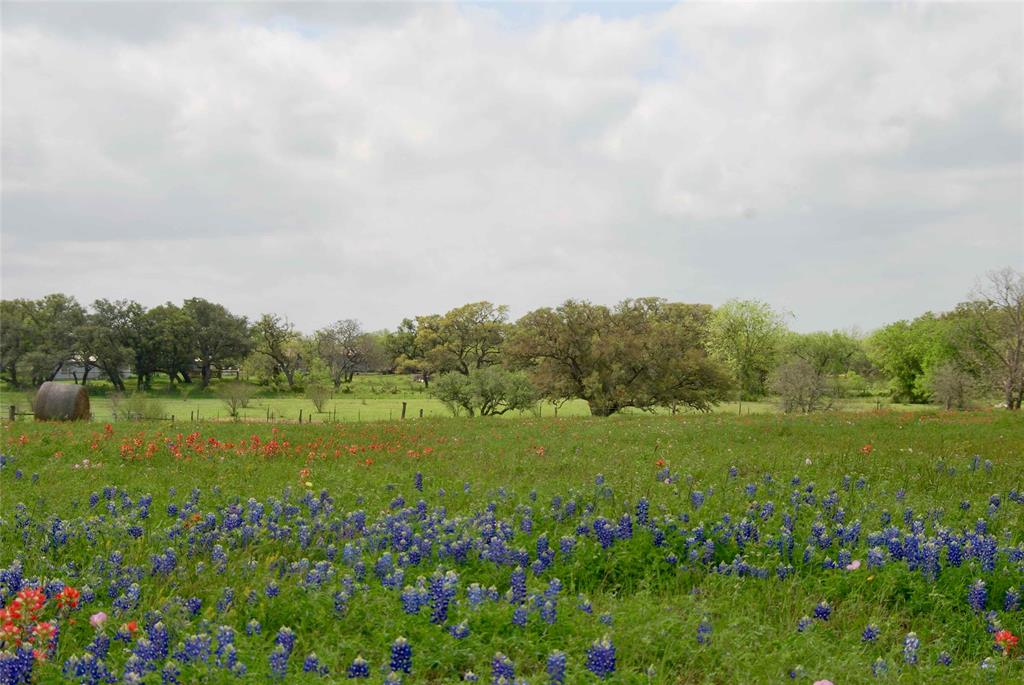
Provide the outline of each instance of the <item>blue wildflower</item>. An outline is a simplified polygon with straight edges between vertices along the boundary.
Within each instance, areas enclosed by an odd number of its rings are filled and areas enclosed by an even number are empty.
[[[605,635],[602,639],[594,641],[587,651],[586,664],[586,668],[600,678],[605,679],[612,675],[615,671],[616,661],[615,648],[609,637]]]

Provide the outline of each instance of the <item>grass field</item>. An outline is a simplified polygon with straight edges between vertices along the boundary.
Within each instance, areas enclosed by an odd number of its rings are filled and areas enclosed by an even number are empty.
[[[400,418],[404,401],[407,418],[419,418],[421,410],[424,417],[443,417],[452,415],[443,403],[433,398],[423,386],[402,375],[365,374],[357,376],[326,402],[323,412],[317,412],[312,402],[300,393],[261,391],[239,412],[242,421],[297,422],[301,411],[303,420],[316,423],[390,420]],[[145,396],[156,403],[162,416],[181,422],[199,420],[231,420],[225,402],[218,398],[215,385],[204,391],[184,385],[169,386],[162,380]],[[887,398],[866,397],[837,400],[836,408],[845,411],[863,411],[881,408],[910,411],[931,410],[928,405],[892,405]],[[95,420],[105,422],[113,419],[112,388],[106,382],[94,382],[88,386],[92,413]],[[774,413],[779,411],[777,402],[765,400],[756,402],[744,402],[741,408],[736,402],[723,403],[715,408],[715,413],[738,414]],[[30,396],[25,392],[0,387],[0,406],[5,412],[10,405],[15,405],[18,412],[31,413]],[[582,400],[571,400],[557,408],[559,417],[589,416],[589,406]],[[539,404],[536,412],[516,412],[508,414],[502,418],[520,418],[534,416],[551,417],[556,415],[556,408],[547,402]],[[632,409],[635,414],[645,413]]]
[[[1004,412],[950,413],[884,411],[795,417],[776,414],[490,420],[441,419],[320,425],[211,423],[4,424],[0,486],[0,582],[8,608],[18,587],[42,585],[50,597],[40,618],[60,615],[53,655],[35,668],[39,683],[108,671],[139,671],[141,682],[338,681],[365,659],[371,682],[383,682],[393,667],[406,683],[460,683],[470,671],[483,682],[499,682],[510,660],[518,683],[593,682],[650,683],[770,683],[785,682],[1015,683],[1024,680],[1020,645],[1005,654],[995,643],[996,630],[1024,633],[1024,616],[1013,593],[1024,584],[1024,420]],[[53,610],[63,583],[82,592],[78,609]],[[101,611],[110,617],[100,629],[90,626],[89,617]],[[139,627],[112,640],[129,620]],[[878,636],[863,639],[870,624]]]

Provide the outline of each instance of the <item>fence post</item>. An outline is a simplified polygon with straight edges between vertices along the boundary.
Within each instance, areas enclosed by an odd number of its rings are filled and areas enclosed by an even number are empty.
[[[419,418],[423,418],[423,414],[424,412],[423,408],[420,408],[419,411]]]
[[[9,408],[9,420],[13,423],[16,419],[16,406],[14,405],[10,405]]]
[[[406,416],[406,412],[407,404],[404,400],[402,403],[401,419],[405,420]]]
[[[194,411],[190,411],[190,422],[194,422],[195,420],[194,413],[195,413]]]
[[[303,411],[304,410],[300,409],[298,419],[298,423],[301,424],[302,424],[303,420]]]
[[[172,414],[170,420],[172,424],[173,425],[175,421],[175,416],[176,415]]]

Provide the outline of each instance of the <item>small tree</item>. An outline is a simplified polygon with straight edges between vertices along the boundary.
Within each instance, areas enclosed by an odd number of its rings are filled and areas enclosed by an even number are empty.
[[[828,397],[828,386],[825,376],[808,361],[800,358],[793,358],[778,367],[770,378],[770,387],[780,398],[783,410],[788,413],[795,411],[806,413],[828,407],[830,403],[823,405]]]
[[[130,420],[134,421],[163,419],[165,417],[164,406],[160,401],[141,392],[135,392],[128,394],[116,392],[110,396],[112,414],[115,420]]]
[[[330,371],[324,362],[319,359],[314,359],[309,372],[306,376],[305,383],[305,396],[313,403],[317,413],[322,413],[325,403],[332,397],[333,383]]]
[[[228,410],[230,416],[238,418],[240,409],[247,407],[251,398],[255,395],[256,388],[250,384],[239,381],[231,381],[219,385],[217,389],[219,395],[222,401]]]
[[[775,358],[787,330],[784,316],[776,312],[766,303],[754,300],[748,301],[730,300],[714,311],[709,324],[710,346],[712,352],[732,370],[739,385],[740,414],[744,395],[757,396],[761,394]]]
[[[464,410],[469,415],[491,416],[504,414],[510,411],[531,409],[537,402],[537,392],[524,373],[510,371],[500,367],[486,367],[479,369],[474,369],[467,375],[457,372],[451,372],[444,374],[436,381],[431,393],[444,403],[455,416]]]
[[[964,410],[969,408],[973,397],[977,394],[978,388],[977,380],[968,373],[954,364],[947,362],[932,370],[926,381],[935,402],[943,405],[946,410],[956,409]]]

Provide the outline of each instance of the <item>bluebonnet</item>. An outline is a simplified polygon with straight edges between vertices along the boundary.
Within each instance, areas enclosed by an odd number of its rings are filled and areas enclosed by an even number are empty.
[[[636,515],[639,523],[644,526],[648,524],[649,510],[649,503],[647,498],[641,498],[636,506]]]
[[[172,661],[167,661],[161,670],[161,680],[164,685],[177,685],[179,682],[178,677],[180,674],[180,668]]]
[[[698,624],[696,631],[696,639],[697,643],[702,645],[709,644],[711,639],[712,627],[710,623],[707,619],[702,619]]]
[[[904,661],[910,665],[916,664],[918,660],[918,656],[917,652],[920,644],[920,642],[915,632],[910,632],[905,636],[903,644]]]
[[[797,632],[803,632],[813,624],[812,619],[808,616],[803,616],[797,623]]]
[[[515,672],[514,665],[510,659],[499,651],[493,658],[491,671],[492,679],[492,684],[497,684],[500,679],[504,678],[511,683],[515,677]]]
[[[404,637],[399,637],[392,643],[391,650],[390,667],[392,671],[410,673],[412,666],[412,647]]]
[[[467,620],[448,627],[448,631],[455,639],[462,639],[467,638],[470,632]]]
[[[261,634],[261,624],[257,619],[253,618],[248,621],[245,628],[246,634],[250,636],[257,635]]]
[[[551,600],[546,600],[540,609],[540,613],[542,620],[549,624],[554,624],[557,619],[557,606],[555,601]]]
[[[888,672],[888,664],[883,657],[878,657],[873,663],[871,669],[873,675],[877,678],[885,676]]]
[[[602,679],[607,678],[614,673],[616,665],[616,658],[615,647],[608,636],[604,636],[602,639],[594,641],[588,649],[586,659],[586,668],[593,673]]]
[[[274,677],[282,679],[287,675],[288,660],[291,653],[281,645],[277,645],[271,653],[268,659],[271,673]]]
[[[983,580],[977,579],[971,585],[968,591],[967,600],[969,606],[976,612],[981,612],[985,607],[988,596],[986,585]]]
[[[322,664],[315,653],[311,653],[305,657],[303,665],[303,672],[310,673],[314,673],[318,675],[325,676],[329,673],[327,666]]]
[[[830,604],[827,600],[824,600],[815,606],[814,613],[815,619],[827,621],[831,618],[832,608]]]
[[[369,678],[370,673],[368,664],[361,656],[357,656],[349,666],[347,669],[346,674],[349,679],[365,678]]]
[[[942,651],[936,658],[936,663],[940,665],[946,666],[950,666],[952,662],[952,658],[950,654],[946,651]]]
[[[546,672],[548,676],[549,685],[564,685],[567,658],[565,653],[557,650],[548,655],[546,666]]]
[[[191,616],[197,616],[201,609],[202,601],[199,597],[192,597],[184,601],[185,608],[187,609]]]
[[[1004,611],[1009,612],[1018,611],[1021,606],[1021,598],[1020,593],[1016,587],[1011,587],[1006,590],[1004,601]]]
[[[526,575],[525,570],[521,567],[517,567],[513,572],[511,576],[511,601],[514,603],[520,603],[524,601],[526,597]]]
[[[880,632],[877,624],[872,623],[867,625],[862,633],[862,641],[869,642],[876,640]]]

